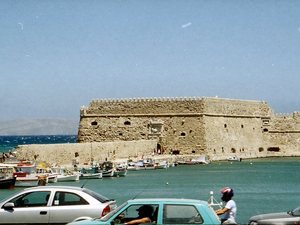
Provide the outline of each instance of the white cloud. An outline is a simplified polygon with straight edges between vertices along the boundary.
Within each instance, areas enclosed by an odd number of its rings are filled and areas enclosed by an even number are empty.
[[[182,25],[181,28],[186,28],[192,25],[192,23],[190,22],[187,23]]]
[[[24,28],[23,23],[19,22],[18,25],[20,25],[21,30],[25,29]]]

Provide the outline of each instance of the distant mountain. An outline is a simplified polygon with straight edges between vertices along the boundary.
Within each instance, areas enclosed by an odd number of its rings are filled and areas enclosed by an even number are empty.
[[[77,134],[78,131],[79,121],[70,120],[64,119],[23,119],[17,120],[0,121],[0,135],[72,135]]]

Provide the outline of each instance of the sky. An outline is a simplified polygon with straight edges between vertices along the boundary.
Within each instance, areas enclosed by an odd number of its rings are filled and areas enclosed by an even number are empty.
[[[275,113],[290,113],[300,110],[300,0],[293,0],[223,0],[56,0],[0,0],[0,120],[56,118],[79,120],[81,106],[88,106],[93,99],[104,99],[158,97],[214,97],[266,101],[273,109]]]

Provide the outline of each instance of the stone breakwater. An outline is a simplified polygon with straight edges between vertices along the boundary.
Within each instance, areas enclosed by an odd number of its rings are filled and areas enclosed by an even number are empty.
[[[157,141],[129,141],[127,142],[123,142],[79,143],[57,144],[44,144],[20,145],[17,149],[17,158],[20,159],[29,160],[44,161],[51,165],[62,166],[70,168],[73,164],[75,159],[75,152],[79,155],[78,159],[81,164],[89,165],[93,162],[101,162],[108,160],[118,162],[125,162],[130,159],[134,161],[148,158],[152,158],[157,162],[165,160],[171,163],[178,161],[187,161],[201,157],[204,155],[196,154],[184,154],[174,155],[166,153],[158,155],[157,153],[153,154],[155,147],[156,149]],[[238,154],[230,153],[211,157],[207,156],[208,160],[213,161],[226,160],[230,157],[237,156],[244,159],[267,157],[300,156],[300,154],[296,154],[291,151],[283,154],[279,152],[271,152],[268,154],[261,155],[257,154],[250,154],[242,153]]]

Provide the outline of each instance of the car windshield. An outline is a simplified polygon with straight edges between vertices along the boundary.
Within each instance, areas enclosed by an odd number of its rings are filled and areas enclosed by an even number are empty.
[[[98,220],[103,221],[108,221],[111,217],[115,215],[116,213],[117,212],[126,205],[129,203],[127,202],[126,202],[122,204],[112,211],[103,217]]]
[[[114,201],[112,200],[111,200],[100,194],[88,189],[83,188],[82,190],[84,190],[82,191],[90,195],[102,203],[108,202],[110,201]]]
[[[292,210],[291,214],[294,216],[300,216],[300,207],[297,208],[293,209],[295,210]]]

